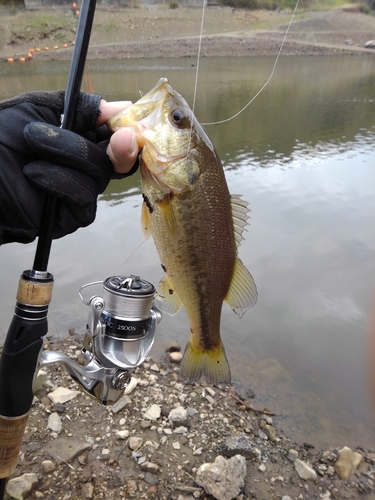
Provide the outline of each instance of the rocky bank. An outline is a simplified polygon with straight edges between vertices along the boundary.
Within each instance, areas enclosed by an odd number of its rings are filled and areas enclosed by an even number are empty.
[[[275,425],[270,410],[253,408],[251,401],[243,401],[228,387],[212,387],[203,383],[188,386],[179,376],[178,353],[173,361],[167,352],[161,362],[149,359],[133,372],[132,380],[121,399],[114,406],[104,406],[84,393],[59,365],[44,367],[38,378],[37,388],[17,467],[7,486],[7,498],[23,499],[28,498],[52,500],[85,499],[112,499],[210,500],[281,499],[375,499],[375,449],[350,450],[343,442],[341,449],[317,449],[310,443],[296,443]],[[46,342],[45,348],[64,352],[77,361],[80,356],[80,338],[74,334],[63,341]],[[177,351],[174,344],[170,350]]]

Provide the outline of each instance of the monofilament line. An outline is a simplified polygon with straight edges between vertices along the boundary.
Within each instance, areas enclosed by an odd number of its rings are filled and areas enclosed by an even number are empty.
[[[193,97],[192,110],[191,123],[189,140],[187,152],[190,150],[190,146],[192,134],[193,124],[193,120],[195,109],[197,90],[198,81],[199,67],[201,50],[203,35],[204,21],[206,5],[206,0],[203,0],[202,12],[200,32],[199,39],[197,59],[195,76],[195,80]]]
[[[273,76],[280,56],[287,37],[292,23],[296,13],[299,4],[299,0],[297,0],[291,18],[289,22],[285,33],[279,50],[274,63],[272,70],[268,79],[260,89],[248,103],[240,110],[235,114],[229,118],[221,120],[221,121],[202,123],[203,126],[221,124],[230,121],[238,116],[256,99],[269,83]],[[195,99],[195,94],[194,97]]]
[[[204,21],[206,5],[206,0],[203,0],[201,24],[198,49],[197,60],[196,68],[195,81],[193,98],[192,111],[194,115],[195,109],[196,97],[197,91],[198,79],[201,50],[203,35]]]

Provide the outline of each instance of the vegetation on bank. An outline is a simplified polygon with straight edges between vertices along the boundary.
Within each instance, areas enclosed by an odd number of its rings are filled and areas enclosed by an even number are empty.
[[[352,5],[359,10],[366,13],[370,13],[375,10],[375,0],[361,0],[357,1],[353,0],[348,2],[347,0],[299,0],[299,9],[318,10],[325,10],[339,7]],[[215,0],[222,5],[253,10],[256,9],[275,10],[294,9],[296,4],[296,0]],[[19,8],[24,6],[24,0],[0,0],[0,6],[11,8]],[[170,8],[177,8],[179,5],[178,0],[170,0],[169,5]],[[67,0],[67,5],[70,5],[70,0]],[[82,0],[75,2],[79,5]],[[53,4],[53,0],[51,0],[51,5]],[[115,4],[117,0],[113,0]]]

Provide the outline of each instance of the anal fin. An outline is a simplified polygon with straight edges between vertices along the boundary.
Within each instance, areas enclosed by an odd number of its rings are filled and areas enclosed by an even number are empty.
[[[237,256],[235,263],[231,284],[225,299],[227,303],[239,317],[242,317],[245,312],[256,304],[258,295],[256,286],[253,278],[250,273],[243,264],[241,260]]]

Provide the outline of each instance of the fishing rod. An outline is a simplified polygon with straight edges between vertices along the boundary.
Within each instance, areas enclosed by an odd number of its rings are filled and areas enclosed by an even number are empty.
[[[16,467],[24,433],[33,398],[32,385],[43,343],[42,337],[46,335],[48,330],[47,318],[48,308],[52,296],[53,276],[47,270],[57,210],[57,199],[48,195],[44,208],[40,232],[32,270],[25,270],[20,277],[16,299],[15,312],[6,337],[0,361],[0,500],[4,498],[7,480]],[[68,77],[64,103],[64,112],[61,118],[61,127],[71,130],[81,86],[96,5],[96,0],[82,0],[74,48]]]

